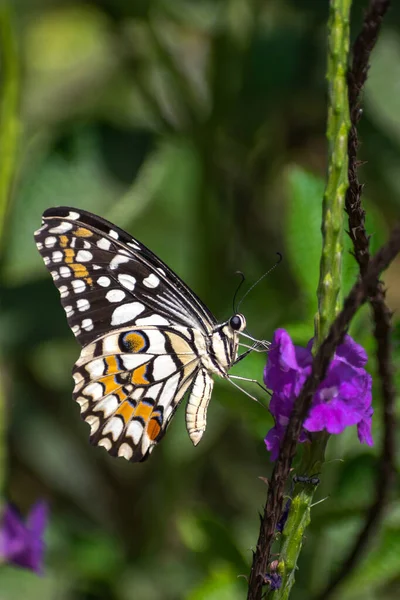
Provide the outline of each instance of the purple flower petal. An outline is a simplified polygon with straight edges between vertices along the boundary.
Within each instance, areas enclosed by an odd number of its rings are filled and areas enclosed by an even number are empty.
[[[360,368],[364,367],[368,360],[367,352],[348,335],[346,335],[343,343],[338,346],[336,352],[335,357],[343,358],[346,362],[355,367]]]
[[[48,511],[46,503],[42,502],[38,502],[31,510],[25,523],[16,509],[9,504],[4,510],[2,523],[0,529],[0,554],[3,561],[32,570],[39,574],[42,572],[42,568],[44,549],[44,543],[42,538],[46,524]]]
[[[304,422],[301,436],[299,441],[304,442],[309,438],[307,432],[326,431],[331,434],[341,434],[346,427],[357,425],[359,440],[372,446],[371,426],[372,408],[372,378],[363,368],[367,361],[366,351],[347,334],[339,347],[329,367],[327,375],[315,393],[309,413]],[[312,357],[312,339],[305,348],[295,346],[287,332],[279,328],[274,334],[265,372],[265,383],[273,392],[269,409],[275,420],[275,425],[268,433],[265,439],[266,446],[271,453],[271,459],[276,460],[292,409],[306,379],[311,371]]]
[[[373,446],[373,441],[371,429],[372,427],[372,410],[371,414],[366,416],[363,420],[358,423],[357,428],[358,432],[358,436],[360,443],[364,443],[370,446]]]

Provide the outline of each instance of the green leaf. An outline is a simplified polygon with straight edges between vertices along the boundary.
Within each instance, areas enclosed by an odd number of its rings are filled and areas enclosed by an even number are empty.
[[[340,599],[345,600],[355,598],[364,598],[367,591],[370,593],[375,590],[376,597],[379,597],[379,590],[392,579],[399,578],[400,574],[400,565],[399,561],[400,549],[400,528],[386,530],[380,538],[379,543],[373,550],[369,552],[368,557],[347,581],[341,592]]]
[[[316,309],[317,298],[316,293],[319,275],[319,267],[322,244],[321,228],[322,202],[324,187],[324,183],[321,179],[297,166],[291,166],[287,172],[288,204],[284,218],[284,233],[288,258],[294,277],[297,281],[312,312]]]
[[[234,572],[229,566],[224,563],[216,564],[209,577],[187,596],[187,600],[239,600],[244,597],[245,587],[245,577],[242,584],[238,579],[238,573]]]

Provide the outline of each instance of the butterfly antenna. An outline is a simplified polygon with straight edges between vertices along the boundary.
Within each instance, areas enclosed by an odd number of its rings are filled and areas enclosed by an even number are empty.
[[[235,304],[238,293],[243,284],[245,280],[245,278],[244,274],[240,271],[236,271],[235,274],[240,276],[241,277],[241,281],[240,281],[234,294],[232,305],[233,307],[233,313],[236,313],[237,311],[236,307],[235,309]]]
[[[250,287],[241,299],[238,304],[235,312],[237,312],[239,308],[243,301],[254,288],[269,274],[278,266],[283,259],[282,253],[278,252],[277,251],[278,258],[277,262],[266,272]]]

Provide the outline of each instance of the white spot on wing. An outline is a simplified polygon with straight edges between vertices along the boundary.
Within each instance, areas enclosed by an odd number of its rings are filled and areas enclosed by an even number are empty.
[[[139,421],[134,419],[129,424],[126,431],[126,435],[132,438],[134,444],[137,445],[139,442],[141,438],[143,431],[143,427]]]
[[[108,451],[111,449],[112,445],[111,440],[110,442],[109,438],[103,438],[98,442],[98,446],[102,446],[103,447]]]
[[[153,374],[154,380],[160,380],[168,377],[175,372],[177,368],[174,362],[171,357],[167,355],[162,355],[164,356],[159,356],[154,360],[153,365]]]
[[[75,325],[71,327],[71,329],[75,336],[78,336],[80,334],[80,330],[81,331],[79,326],[77,325]]]
[[[109,291],[108,291],[106,295],[106,299],[110,302],[118,302],[122,301],[125,297],[126,295],[124,291],[118,289],[114,289]]]
[[[161,268],[159,267],[158,266],[157,271],[161,273],[161,275],[166,276],[166,272]]]
[[[132,247],[133,248],[137,250],[140,250],[141,249],[139,245],[135,242],[131,241],[132,242],[128,242],[127,245]]]
[[[76,260],[79,262],[87,262],[91,260],[92,260],[93,256],[92,253],[87,250],[79,250],[76,256]]]
[[[92,435],[98,430],[100,423],[100,419],[94,415],[90,415],[85,419],[87,423],[89,423],[91,430],[91,435]]]
[[[67,267],[63,265],[63,266],[60,267],[60,274],[63,278],[67,278],[71,276],[71,270]]]
[[[100,249],[107,250],[111,247],[111,242],[105,238],[101,238],[101,239],[97,241],[97,245]]]
[[[77,398],[76,397],[76,402],[80,405],[80,409],[81,413],[85,412],[87,409],[89,405],[89,403],[87,399],[82,396]]]
[[[99,400],[103,395],[103,387],[100,383],[96,382],[91,382],[85,387],[84,392],[87,395],[91,396],[93,400]]]
[[[119,405],[118,399],[116,395],[109,395],[104,398],[95,405],[94,411],[102,411],[105,418],[107,418],[113,414],[117,409]]]
[[[70,223],[66,222],[62,222],[57,226],[50,229],[49,228],[49,233],[61,234],[71,230],[74,226]]]
[[[54,236],[50,236],[46,238],[44,243],[45,243],[46,248],[52,248],[56,244],[57,238]]]
[[[63,258],[63,253],[60,251],[54,251],[52,255],[52,261],[55,263],[61,262]]]
[[[130,460],[132,456],[133,452],[132,448],[126,443],[122,443],[118,450],[118,456],[123,457],[128,460]]]
[[[73,307],[71,306],[66,306],[64,307],[67,317],[68,317],[72,316],[74,313]]]
[[[43,248],[43,244],[41,242],[37,242],[36,245],[38,249],[38,250],[42,250]]]
[[[104,287],[108,287],[110,285],[111,281],[108,277],[102,276],[98,278],[97,282],[100,286]]]
[[[80,312],[85,311],[89,309],[90,308],[90,304],[88,300],[84,298],[82,299],[78,299],[76,303],[79,310]]]
[[[61,298],[64,298],[68,296],[69,294],[68,287],[66,286],[60,286],[59,289],[60,294]]]
[[[87,331],[91,331],[93,328],[93,323],[92,319],[84,319],[82,322],[82,328],[86,330]]]
[[[49,263],[51,262],[49,257],[45,256],[44,255],[43,260],[45,265],[51,264]]]
[[[132,370],[141,365],[145,363],[149,360],[149,356],[146,354],[125,354],[120,356],[123,364],[126,370]]]
[[[133,291],[135,287],[136,281],[136,280],[133,276],[125,274],[122,274],[118,275],[118,280],[121,285],[127,289],[131,291]]]
[[[81,293],[85,290],[86,286],[85,282],[84,281],[80,279],[77,279],[72,281],[72,285],[75,292],[76,293]]]
[[[155,288],[159,285],[160,281],[158,277],[152,273],[148,277],[143,280],[143,283],[146,287],[151,288]]]
[[[155,326],[164,325],[169,325],[170,323],[167,319],[157,314],[150,315],[152,316],[137,319],[135,323],[137,325],[151,325]]]
[[[76,385],[77,385],[83,381],[84,379],[80,372],[74,372],[72,376]]]
[[[129,262],[130,258],[126,256],[119,253],[111,260],[109,265],[110,269],[114,270],[114,269],[118,268],[119,265],[123,263]]]
[[[107,335],[103,340],[103,355],[106,354],[117,354],[121,351],[118,344],[118,335]]]
[[[80,214],[74,211],[70,211],[68,215],[68,218],[71,219],[76,220],[80,218]]]
[[[90,374],[93,379],[102,376],[104,373],[105,368],[104,364],[104,360],[102,358],[98,358],[86,364],[85,367],[86,371]]]
[[[111,433],[111,435],[114,441],[117,441],[121,434],[123,429],[123,422],[121,418],[117,417],[113,417],[108,421],[103,429],[103,434]]]
[[[139,302],[133,302],[131,303],[127,303],[117,307],[113,312],[111,321],[111,325],[118,325],[126,323],[130,321],[140,314],[145,310],[145,306]]]
[[[158,401],[158,405],[164,406],[168,406],[171,402],[176,393],[181,376],[182,375],[178,372],[167,380],[161,393]]]
[[[50,273],[54,281],[58,280],[59,278],[59,273],[56,271],[51,271],[51,273]],[[60,271],[61,273],[61,268]]]
[[[110,230],[109,233],[110,237],[111,237],[118,240],[119,238],[119,236],[117,232],[113,230]]]

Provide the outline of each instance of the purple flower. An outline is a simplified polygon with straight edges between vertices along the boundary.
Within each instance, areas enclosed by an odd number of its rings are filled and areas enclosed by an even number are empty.
[[[18,512],[13,506],[9,504],[5,507],[2,521],[0,529],[0,560],[4,562],[26,568],[36,572],[38,574],[42,574],[42,569],[44,549],[43,534],[46,526],[48,515],[48,509],[47,504],[43,501],[39,501],[32,508],[26,520],[22,519]]]
[[[372,378],[364,369],[367,359],[366,352],[350,336],[346,335],[343,342],[337,349],[324,380],[317,389],[308,415],[304,422],[299,442],[303,442],[309,440],[309,433],[324,430],[331,434],[340,434],[347,426],[357,425],[359,441],[372,446],[371,426],[373,410],[371,406],[372,398]],[[268,433],[265,439],[266,446],[271,453],[271,460],[276,460],[279,450],[294,403],[311,371],[312,359],[312,339],[306,348],[295,346],[287,332],[281,328],[275,331],[264,373],[264,381],[267,387],[273,391],[269,409],[275,420],[275,425]]]
[[[274,591],[280,588],[282,583],[282,578],[278,573],[272,572],[274,573],[266,574],[264,577],[264,584],[270,586],[271,591]]]

